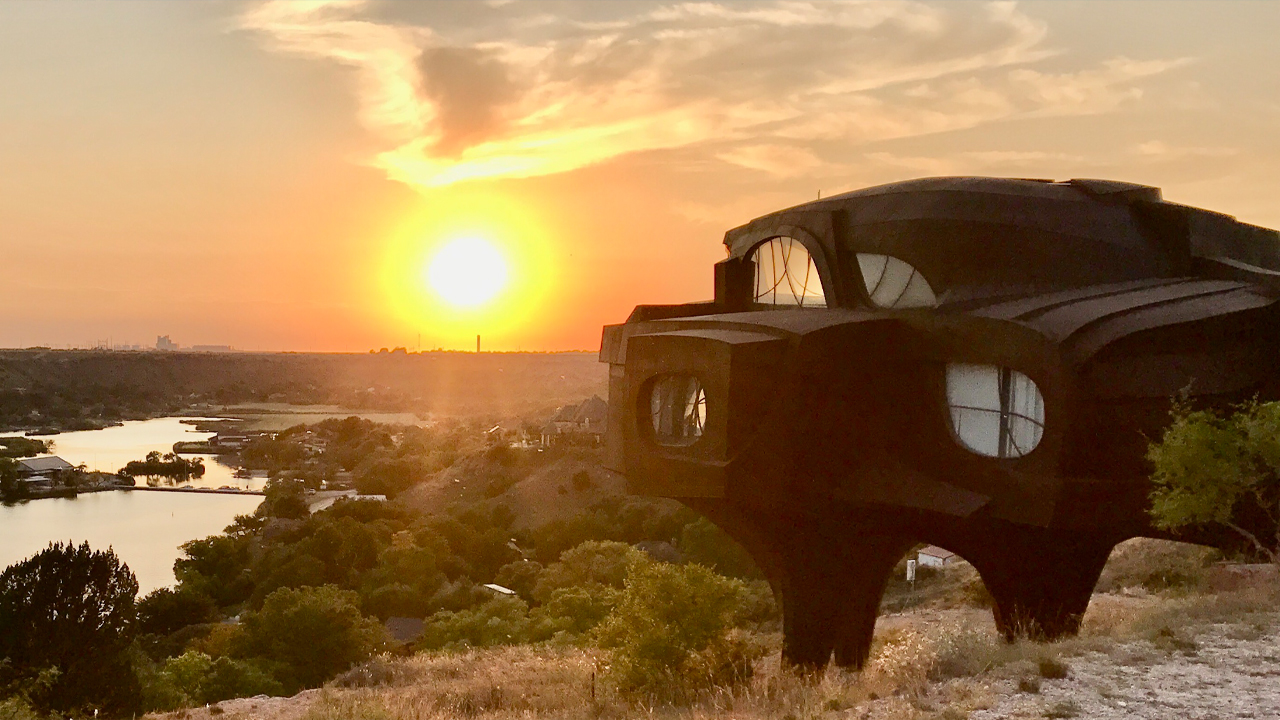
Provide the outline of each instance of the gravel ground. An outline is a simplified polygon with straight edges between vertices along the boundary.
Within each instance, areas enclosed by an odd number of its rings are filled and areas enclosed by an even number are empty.
[[[1064,717],[1133,719],[1222,720],[1229,718],[1280,718],[1280,638],[1273,634],[1253,637],[1246,626],[1211,626],[1191,643],[1184,641],[1154,644],[1145,641],[1119,644],[1109,653],[1092,652],[1069,660],[1070,674],[1066,679],[1041,681],[1040,693],[1018,692],[1016,679],[1001,683],[999,701],[990,709],[973,712],[971,719]]]

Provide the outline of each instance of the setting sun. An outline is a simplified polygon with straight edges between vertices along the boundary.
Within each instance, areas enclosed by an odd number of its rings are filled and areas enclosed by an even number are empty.
[[[452,306],[468,308],[478,306],[491,300],[507,285],[508,273],[506,261],[496,247],[482,238],[467,237],[455,239],[443,246],[432,258],[427,269],[427,280],[432,290]]]

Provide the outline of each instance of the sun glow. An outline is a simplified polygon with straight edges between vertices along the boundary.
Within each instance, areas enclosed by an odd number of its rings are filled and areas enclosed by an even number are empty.
[[[508,278],[507,261],[493,244],[480,237],[464,237],[450,241],[435,253],[427,268],[427,280],[433,291],[449,304],[462,308],[476,307],[492,300],[505,288]]]
[[[536,206],[510,197],[469,188],[439,190],[430,203],[402,218],[382,242],[381,277],[388,323],[383,332],[406,338],[411,345],[419,341],[424,348],[466,349],[475,347],[475,335],[485,335],[487,348],[515,349],[537,333],[547,291],[557,282],[556,243],[547,233],[548,222]]]

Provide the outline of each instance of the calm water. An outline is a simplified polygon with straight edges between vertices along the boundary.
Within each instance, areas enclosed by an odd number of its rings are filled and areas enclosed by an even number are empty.
[[[34,554],[54,541],[88,541],[94,549],[113,548],[138,576],[141,593],[175,582],[171,567],[180,554],[180,544],[221,532],[237,515],[252,513],[263,499],[258,496],[222,495],[140,491],[128,492],[114,491],[81,495],[73,499],[41,499],[10,506],[0,505],[0,569]],[[142,460],[150,450],[169,452],[176,441],[205,440],[213,434],[197,432],[178,418],[158,418],[99,430],[71,432],[48,437],[54,442],[53,453],[73,464],[85,463],[88,469],[114,473],[131,460]],[[215,456],[203,456],[207,470],[203,478],[188,485],[217,488],[225,485],[260,490],[264,480],[233,478],[233,468],[218,464]]]
[[[0,569],[30,556],[54,541],[87,541],[95,550],[113,547],[116,553],[137,575],[141,593],[174,583],[172,564],[180,555],[179,546],[188,541],[220,533],[238,514],[251,514],[262,500],[261,496],[200,494],[172,492],[129,491],[112,491],[80,495],[72,499],[54,498],[36,500],[10,506],[0,505]]]
[[[149,451],[171,452],[174,444],[180,441],[201,441],[212,437],[214,433],[198,432],[191,425],[181,422],[192,418],[165,417],[151,420],[126,422],[122,425],[98,430],[69,432],[40,438],[54,442],[53,453],[75,465],[85,463],[88,469],[111,473],[117,472],[131,460],[143,460]],[[262,478],[241,479],[233,476],[234,469],[218,462],[216,455],[183,455],[187,458],[203,457],[206,472],[202,478],[185,484],[194,487],[218,488],[225,486],[256,490],[261,490],[266,480]]]

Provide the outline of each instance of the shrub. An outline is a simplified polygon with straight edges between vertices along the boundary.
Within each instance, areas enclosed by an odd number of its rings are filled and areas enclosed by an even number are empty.
[[[0,701],[0,720],[43,720],[25,701],[17,697],[12,697]]]
[[[1068,677],[1070,673],[1069,666],[1057,658],[1049,657],[1042,657],[1037,661],[1037,666],[1040,677],[1047,679],[1064,679]]]
[[[909,629],[887,633],[879,638],[869,666],[870,674],[890,687],[893,692],[906,691],[917,692],[927,686],[929,682],[976,675],[1001,661],[1000,652],[1006,646],[987,631],[957,623],[946,623],[923,630]]]
[[[139,673],[143,681],[144,696],[148,707],[153,710],[170,710],[217,702],[228,699],[262,694],[279,695],[284,689],[263,666],[251,661],[242,661],[224,657],[213,658],[199,651],[189,651],[180,656],[168,659],[161,668]]]
[[[571,477],[571,483],[574,491],[579,493],[588,491],[596,486],[592,480],[589,473],[584,470],[580,470]]]
[[[627,543],[609,541],[586,541],[562,553],[558,561],[546,567],[539,579],[533,592],[535,599],[545,603],[556,589],[593,584],[622,588],[627,577],[629,567],[644,558],[643,553]]]
[[[748,553],[726,533],[704,517],[699,517],[681,530],[679,548],[690,561],[705,565],[724,575],[733,577],[757,579],[763,576]]]
[[[532,600],[534,589],[543,570],[543,566],[535,561],[520,560],[501,566],[493,582],[513,590],[527,601]]]
[[[596,583],[589,584],[556,589],[544,604],[531,613],[537,627],[530,632],[538,639],[545,639],[561,633],[571,637],[589,632],[605,619],[617,604],[620,593],[618,589]]]
[[[725,636],[741,608],[744,589],[741,582],[721,576],[700,565],[679,566],[636,559],[629,565],[624,589],[615,608],[597,629],[598,644],[611,652],[607,674],[622,693],[662,700],[675,700],[708,688],[712,682],[724,679],[722,673],[708,670],[731,665],[737,669],[741,678],[750,672],[735,656],[746,651]]]
[[[1136,538],[1117,545],[1109,557],[1096,589],[1101,592],[1112,592],[1128,587],[1141,587],[1150,591],[1196,587],[1202,582],[1206,567],[1219,557],[1216,550],[1178,542],[1140,538]]]
[[[318,686],[332,676],[369,657],[385,643],[385,631],[376,620],[362,615],[358,607],[358,595],[327,584],[319,588],[280,589],[268,596],[259,612],[246,614],[241,618],[244,634],[240,642],[242,655],[259,657],[279,664],[277,675],[287,690]]]
[[[427,619],[418,643],[418,648],[427,650],[468,647],[481,647],[523,643],[528,639],[529,631],[528,605],[518,597],[500,596],[478,606],[458,611],[441,611]]]

